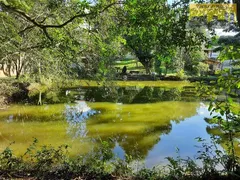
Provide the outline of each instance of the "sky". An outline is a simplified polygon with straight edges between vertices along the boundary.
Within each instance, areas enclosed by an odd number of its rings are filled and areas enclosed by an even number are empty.
[[[215,31],[218,37],[219,36],[233,36],[237,34],[237,32],[224,32],[223,29],[215,29]]]

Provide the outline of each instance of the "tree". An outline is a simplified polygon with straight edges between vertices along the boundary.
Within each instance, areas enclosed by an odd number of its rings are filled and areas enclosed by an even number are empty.
[[[12,41],[7,41],[5,37],[3,37],[6,42],[2,45],[4,53],[10,50],[8,44],[14,47],[7,55],[0,58],[4,65],[12,64],[13,60],[8,55],[20,50],[24,50],[22,53],[33,54],[30,50],[35,49],[40,58],[33,58],[41,61],[33,64],[33,66],[37,64],[41,66],[49,64],[42,62],[47,59],[48,59],[49,55],[53,58],[57,58],[59,67],[61,66],[61,72],[70,75],[76,74],[90,76],[97,72],[100,65],[100,61],[108,68],[111,57],[112,62],[119,53],[120,44],[122,43],[123,39],[115,33],[115,27],[117,23],[115,18],[118,7],[117,5],[123,3],[119,1],[114,0],[110,2],[105,0],[97,1],[93,4],[87,1],[78,1],[72,0],[68,1],[62,0],[43,0],[34,2],[27,0],[15,0],[11,1],[5,0],[0,0],[1,15],[8,18],[3,20],[3,24],[7,26],[7,29],[2,28],[3,31],[7,32],[10,28],[13,33],[8,35],[8,39],[19,40],[17,49]],[[42,73],[48,69],[52,69],[49,66],[42,69]],[[21,72],[23,68],[19,67],[17,72]],[[23,46],[23,41],[29,46],[19,47]],[[37,68],[31,68],[32,70]]]
[[[239,133],[240,127],[240,114],[237,102],[235,102],[234,98],[239,97],[240,80],[238,74],[232,74],[228,68],[219,72],[218,76],[218,80],[214,86],[200,86],[200,90],[203,94],[207,94],[210,96],[211,100],[208,110],[212,113],[211,114],[215,113],[212,118],[207,121],[216,125],[214,126],[218,129],[225,134],[219,137],[220,142],[226,141],[227,150],[227,154],[224,158],[224,162],[227,170],[228,175],[231,176],[231,173],[235,173],[239,168],[238,161],[235,150],[235,134]],[[219,60],[223,61],[231,59],[239,59],[240,55],[238,38],[238,34],[236,37],[230,38],[220,38],[218,42],[221,44]],[[237,3],[237,10],[238,8],[237,16],[238,22],[235,29],[239,29],[240,21],[240,15],[239,10],[240,6],[240,2],[236,0],[232,1]],[[223,96],[220,99],[219,95]]]
[[[53,89],[59,79],[67,78],[86,77],[102,78],[111,73],[111,62],[119,57],[121,46],[124,40],[117,32],[116,23],[117,25],[116,14],[119,7],[111,8],[122,2],[114,1],[109,2],[104,0],[98,1],[94,4],[86,1],[78,1],[72,0],[68,1],[62,0],[41,0],[33,2],[28,0],[16,0],[10,1],[4,0],[0,0],[0,6],[1,10],[0,15],[1,20],[0,33],[0,37],[2,41],[0,58],[1,68],[5,70],[9,76],[14,67],[17,79],[24,72],[25,78],[28,82],[32,82],[34,86],[29,86],[30,94],[34,95],[39,93],[39,104],[42,104],[41,99],[42,94]]]
[[[2,10],[11,13],[13,13],[21,17],[26,21],[30,22],[31,26],[26,27],[23,31],[35,28],[39,28],[51,42],[54,40],[51,36],[51,30],[56,29],[60,29],[68,25],[77,21],[81,20],[86,17],[90,17],[94,18],[95,16],[104,12],[104,11],[117,4],[121,4],[122,2],[117,0],[113,0],[106,5],[105,1],[98,1],[94,4],[91,4],[91,2],[85,0],[81,1],[69,0],[70,1],[60,0],[46,0],[38,1],[34,2],[30,0],[0,0],[0,6]],[[39,15],[37,11],[36,12],[34,7],[39,7],[39,11],[44,13]]]
[[[197,40],[197,35],[194,30],[189,30],[186,28],[188,20],[188,16],[187,12],[188,8],[188,1],[181,1],[172,5],[168,5],[166,0],[156,1],[152,0],[146,1],[142,0],[132,1],[128,0],[124,5],[125,17],[124,34],[127,44],[130,48],[133,51],[145,68],[147,74],[150,74],[150,69],[152,68],[154,59],[158,59],[160,57],[165,57],[170,55],[173,48],[180,47],[190,47],[194,45],[193,36]]]

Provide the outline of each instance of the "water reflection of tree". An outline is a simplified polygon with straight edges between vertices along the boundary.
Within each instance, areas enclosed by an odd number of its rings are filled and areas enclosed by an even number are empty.
[[[100,87],[96,88],[90,88],[86,89],[85,98],[87,101],[106,102],[111,102],[132,103],[147,103],[151,102],[168,101],[178,101],[182,99],[182,98],[181,94],[182,90],[178,88],[173,88],[151,87],[146,87],[142,88],[136,87]]]
[[[121,105],[112,104],[112,106],[110,102],[111,107],[106,107],[105,111],[107,114],[102,113],[92,117],[87,123],[88,132],[88,136],[95,140],[95,142],[99,143],[104,140],[107,141],[112,149],[114,148],[116,144],[123,148],[126,154],[131,155],[135,159],[139,158],[143,159],[147,156],[149,151],[160,141],[162,135],[170,133],[172,129],[171,121],[179,122],[183,120],[196,114],[196,110],[198,103],[175,102],[171,104],[167,102],[162,103],[152,104],[149,106],[143,104]],[[151,112],[148,112],[147,108],[154,108],[153,112],[159,112],[159,114],[153,114],[151,118]],[[136,118],[136,114],[140,119]]]
[[[178,123],[188,117],[190,117],[196,114],[196,109],[199,103],[181,102],[182,89],[174,88],[148,87],[141,88],[137,87],[101,87],[99,88],[89,88],[85,90],[85,99],[89,101],[95,101],[95,103],[89,103],[90,108],[101,112],[100,114],[91,116],[89,120],[84,121],[87,138],[94,142],[97,144],[102,142],[100,141],[107,141],[109,144],[109,148],[115,149],[114,148],[117,143],[121,147],[122,147],[126,154],[130,155],[135,159],[139,158],[143,159],[147,156],[149,151],[161,140],[161,135],[167,134],[171,132],[172,126],[171,121]],[[107,102],[123,102],[123,104],[119,103],[104,103]],[[148,103],[162,101],[165,102],[149,104]],[[76,133],[76,126],[73,126]]]
[[[218,137],[219,142],[220,144],[226,151],[226,153],[228,149],[228,145],[227,145],[229,142],[228,134],[225,133],[221,131],[221,127],[220,129],[219,125],[213,124],[211,121],[211,119],[207,119],[206,117],[205,121],[210,124],[208,125],[210,126],[207,126],[206,130],[209,135]],[[240,132],[236,132],[235,134],[234,132],[234,141],[233,143],[236,155],[239,157],[240,157]]]
[[[126,136],[126,138],[124,139],[119,139],[118,144],[124,149],[126,154],[130,155],[135,159],[144,159],[148,154],[148,153],[154,146],[156,144],[161,140],[160,136],[164,134],[168,134],[172,130],[172,126],[173,125],[169,124],[164,126],[159,126],[152,129],[153,130],[148,129],[144,132],[141,134],[137,136]]]
[[[85,100],[89,101],[104,102],[117,102],[118,100],[118,89],[115,87],[107,86],[105,87],[99,87],[87,88],[85,92]]]
[[[150,102],[167,101],[177,101],[181,100],[181,89],[176,88],[166,89],[168,88],[152,87],[144,87],[135,97],[132,102],[135,103],[143,103]]]

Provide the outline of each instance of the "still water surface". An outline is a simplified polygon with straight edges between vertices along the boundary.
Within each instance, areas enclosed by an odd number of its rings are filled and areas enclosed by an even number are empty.
[[[210,117],[206,103],[201,102],[195,95],[193,87],[174,88],[152,87],[117,87],[111,88],[102,87],[98,88],[82,88],[64,91],[63,96],[68,96],[75,99],[75,103],[65,103],[53,105],[34,106],[26,105],[13,105],[8,109],[0,112],[0,152],[12,142],[16,142],[10,145],[17,155],[23,154],[29,145],[33,142],[33,137],[39,140],[39,145],[49,145],[58,146],[64,144],[70,145],[69,151],[71,156],[87,153],[103,141],[107,141],[115,154],[120,158],[124,158],[125,154],[131,155],[134,159],[143,160],[148,168],[158,164],[166,164],[166,156],[177,156],[176,152],[176,148],[180,148],[180,155],[183,157],[194,157],[199,149],[195,147],[200,145],[195,138],[200,137],[210,141],[210,136],[209,125],[203,118]]]

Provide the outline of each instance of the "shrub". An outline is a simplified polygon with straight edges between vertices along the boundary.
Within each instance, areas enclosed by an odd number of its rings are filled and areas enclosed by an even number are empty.
[[[208,64],[200,62],[197,66],[197,69],[198,75],[202,76],[206,74],[208,70],[209,69]]]
[[[13,94],[19,91],[18,87],[14,85],[15,80],[11,79],[0,79],[0,107],[4,107],[3,108],[7,105],[10,100],[11,102],[11,98]]]
[[[183,69],[182,69],[176,73],[178,74],[176,75],[179,79],[184,80],[186,79],[185,73]]]

